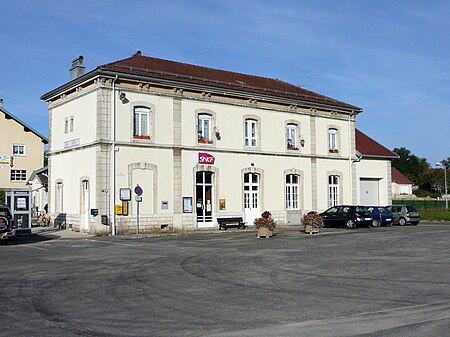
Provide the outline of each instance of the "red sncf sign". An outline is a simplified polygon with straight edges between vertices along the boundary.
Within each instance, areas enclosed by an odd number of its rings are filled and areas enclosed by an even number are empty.
[[[215,162],[215,157],[207,153],[203,153],[201,152],[199,153],[198,154],[198,163],[201,164],[213,165]]]

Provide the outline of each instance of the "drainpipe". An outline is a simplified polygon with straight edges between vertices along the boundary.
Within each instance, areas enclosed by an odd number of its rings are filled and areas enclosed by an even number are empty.
[[[115,84],[119,77],[120,76],[116,75],[112,83],[112,89],[113,117],[112,115],[113,121],[113,140],[112,144],[113,158],[113,198],[112,213],[113,213],[111,221],[111,234],[112,236],[116,235],[116,218],[115,211],[116,189],[116,105]],[[111,202],[110,205],[111,208]]]
[[[348,129],[349,153],[349,176],[350,196],[350,204],[353,204],[353,194],[352,187],[353,189],[352,165],[352,152],[351,133],[352,130],[351,125],[351,117],[355,115],[354,111],[353,111],[349,114],[348,123]]]

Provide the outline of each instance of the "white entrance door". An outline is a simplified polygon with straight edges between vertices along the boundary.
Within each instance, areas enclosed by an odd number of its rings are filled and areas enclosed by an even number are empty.
[[[201,171],[196,173],[196,204],[197,222],[198,228],[212,227],[213,225],[213,173],[206,171]]]
[[[360,181],[360,204],[362,205],[371,206],[375,206],[379,205],[379,179],[361,178]]]
[[[89,232],[89,181],[84,181],[82,182],[83,190],[83,208],[82,212],[83,216],[83,231],[85,232]]]
[[[259,202],[259,174],[255,173],[244,173],[244,203],[245,221],[247,224],[247,226],[254,226],[254,220],[260,215]]]

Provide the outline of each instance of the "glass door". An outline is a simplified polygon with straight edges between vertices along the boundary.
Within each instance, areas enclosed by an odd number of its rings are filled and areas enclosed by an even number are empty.
[[[201,171],[196,173],[196,202],[197,224],[199,228],[206,227],[213,227],[213,174],[214,173],[206,171]]]
[[[259,206],[259,174],[255,173],[244,173],[244,204],[245,220],[248,226],[253,226],[254,220],[258,217],[260,213]]]

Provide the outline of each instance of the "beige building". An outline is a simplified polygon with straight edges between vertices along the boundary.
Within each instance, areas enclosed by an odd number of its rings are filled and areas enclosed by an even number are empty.
[[[28,190],[27,182],[30,175],[37,169],[42,167],[44,163],[44,145],[48,143],[48,139],[6,110],[3,105],[3,100],[0,100],[0,189],[24,189]]]
[[[144,56],[139,52],[129,58],[101,66],[85,74],[82,56],[72,63],[71,81],[41,96],[49,105],[49,209],[54,220],[77,230],[89,232],[135,233],[156,230],[186,230],[217,227],[217,219],[227,217],[241,217],[249,226],[262,211],[269,210],[280,224],[298,224],[302,213],[309,210],[323,210],[335,204],[354,204],[365,200],[360,187],[368,182],[372,201],[382,205],[389,204],[391,196],[390,155],[360,155],[356,148],[355,119],[363,111],[359,107],[327,97],[279,80],[225,71]]]

